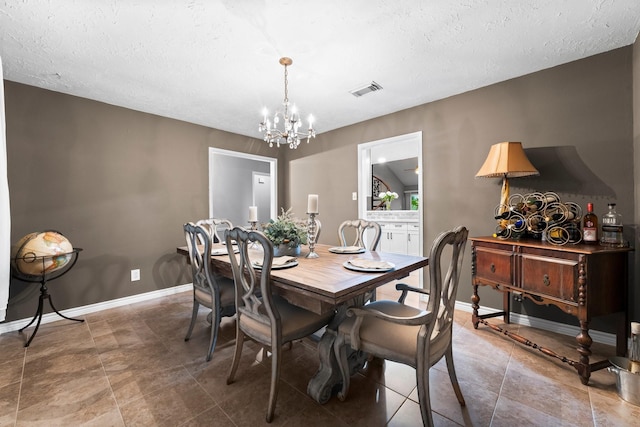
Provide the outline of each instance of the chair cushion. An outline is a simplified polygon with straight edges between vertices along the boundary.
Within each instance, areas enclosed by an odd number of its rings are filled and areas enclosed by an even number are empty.
[[[417,338],[420,326],[402,325],[397,324],[377,318],[365,316],[360,329],[361,350],[372,352],[377,356],[398,361],[415,367],[416,362]],[[388,315],[400,317],[412,317],[420,314],[425,311],[395,301],[381,300],[367,304],[364,308],[376,310]],[[430,360],[434,363],[440,358],[435,355],[446,350],[449,341],[445,339],[440,339],[436,323],[431,338],[431,343],[429,348]],[[347,342],[350,342],[350,333],[356,318],[355,316],[346,318],[340,325],[338,330],[340,334],[345,334]]]
[[[220,298],[221,308],[235,304],[235,287],[233,279],[221,278],[215,278],[218,282],[220,291]],[[213,303],[210,293],[200,288],[194,288],[194,296],[197,301],[207,307],[212,308]]]
[[[282,335],[283,343],[308,336],[329,323],[334,314],[330,312],[320,315],[294,305],[288,302],[283,298],[274,294],[273,299],[274,304],[280,315],[282,328]],[[271,342],[271,330],[269,325],[260,322],[248,316],[239,316],[240,328],[253,337],[267,342]],[[261,312],[266,315],[263,305]]]

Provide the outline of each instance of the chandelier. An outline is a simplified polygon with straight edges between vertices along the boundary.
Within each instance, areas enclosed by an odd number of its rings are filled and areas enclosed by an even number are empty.
[[[287,57],[281,57],[279,63],[284,66],[284,112],[275,111],[272,122],[268,117],[268,112],[266,108],[263,111],[263,117],[262,121],[259,125],[259,132],[263,133],[263,139],[273,148],[274,142],[278,148],[282,144],[288,144],[290,149],[295,149],[299,146],[301,139],[307,139],[307,144],[316,134],[313,125],[313,119],[311,114],[308,119],[308,129],[306,133],[300,131],[302,122],[295,106],[294,105],[289,113],[288,84],[288,72],[287,67],[293,63],[292,59]]]

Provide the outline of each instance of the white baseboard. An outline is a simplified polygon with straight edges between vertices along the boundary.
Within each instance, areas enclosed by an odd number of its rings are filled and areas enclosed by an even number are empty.
[[[95,312],[144,301],[187,291],[192,289],[192,283],[172,287],[98,303],[85,306],[62,310],[61,313],[69,317],[76,317]],[[515,313],[511,313],[510,318],[512,323],[528,326],[569,336],[577,336],[580,331],[578,327]],[[590,329],[589,334],[594,342],[616,346],[616,335]],[[32,318],[28,318],[4,323],[0,323],[0,334],[18,330],[28,324]],[[41,325],[62,319],[55,313],[47,313],[42,316]],[[473,311],[470,303],[457,301],[456,309],[470,313]],[[501,310],[480,307],[479,314],[493,314]]]
[[[510,319],[511,323],[527,326],[552,332],[574,337],[580,333],[580,327],[568,325],[561,323],[555,322],[516,313],[510,313]],[[616,347],[616,336],[617,335],[589,329],[589,335],[593,341],[599,343]],[[471,303],[456,301],[456,309],[471,313],[473,312]],[[496,313],[502,311],[494,309],[481,307],[479,311],[479,315]]]
[[[74,318],[87,314],[126,305],[175,294],[187,291],[192,289],[192,283],[187,284],[134,295],[117,299],[64,310],[60,312],[66,316]],[[0,323],[0,334],[18,330],[25,326],[30,322],[32,318],[28,318],[4,323]],[[54,312],[43,314],[41,324],[48,323],[62,319]]]

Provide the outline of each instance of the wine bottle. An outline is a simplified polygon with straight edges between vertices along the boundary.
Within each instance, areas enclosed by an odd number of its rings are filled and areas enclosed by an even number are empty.
[[[558,213],[553,213],[552,215],[548,216],[545,218],[547,222],[551,223],[560,222],[567,218],[566,217],[564,213],[560,212]]]
[[[507,227],[503,227],[505,226],[498,225],[496,228],[495,232],[493,233],[493,237],[496,238],[506,239],[507,238],[511,235],[511,230]]]
[[[495,217],[496,220],[505,219],[510,219],[513,215],[517,214],[512,210],[508,210],[496,216]]]
[[[587,203],[587,213],[583,219],[583,239],[584,243],[589,244],[598,244],[598,219],[593,210],[593,203]]]
[[[538,211],[541,207],[542,206],[542,202],[541,200],[533,199],[528,199],[527,202],[527,207],[529,211],[534,212]]]

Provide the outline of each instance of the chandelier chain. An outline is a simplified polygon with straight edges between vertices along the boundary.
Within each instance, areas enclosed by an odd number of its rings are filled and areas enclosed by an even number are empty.
[[[283,67],[285,68],[284,77],[284,83],[285,93],[284,100],[285,106],[288,105],[289,100],[288,99],[288,66],[286,65]]]
[[[263,119],[259,124],[259,132],[263,133],[263,140],[268,143],[270,147],[276,146],[279,147],[281,143],[289,145],[289,148],[294,149],[298,147],[302,139],[307,139],[308,144],[311,138],[315,138],[316,133],[313,127],[313,118],[309,115],[307,132],[303,132],[300,128],[302,124],[299,113],[298,113],[294,104],[290,116],[288,108],[289,107],[288,88],[288,66],[292,64],[292,60],[286,57],[282,57],[279,62],[284,66],[284,112],[276,110],[271,120],[268,116],[268,111],[264,108],[263,115]],[[283,126],[280,130],[278,126]]]

